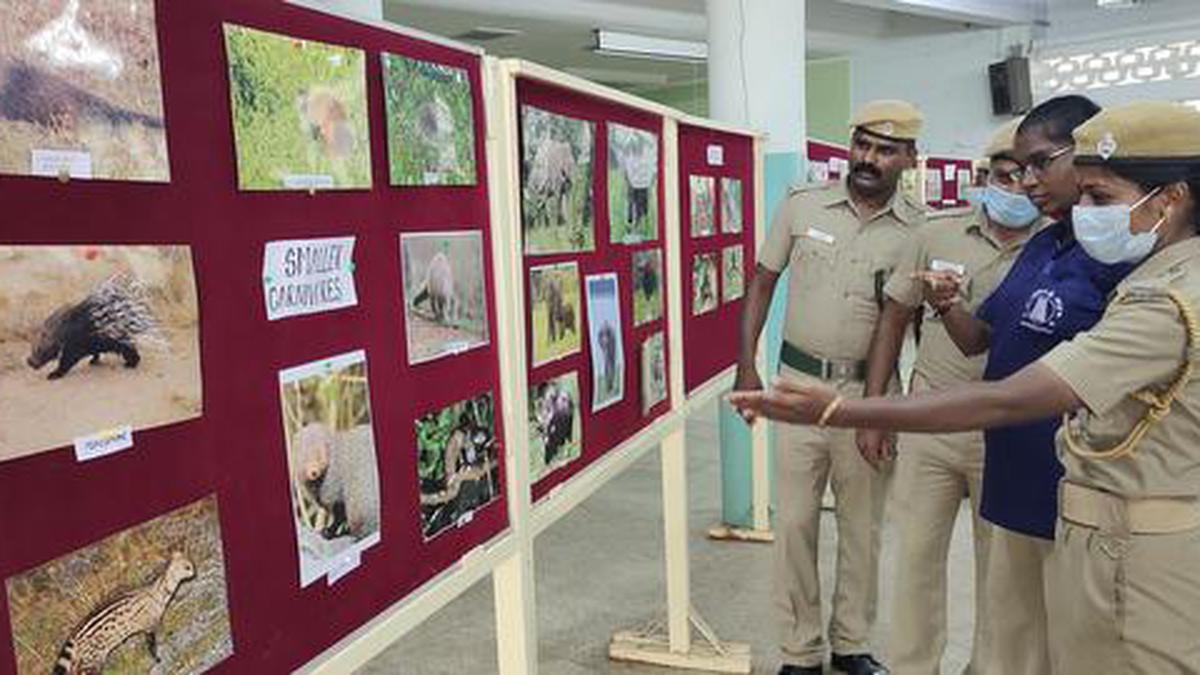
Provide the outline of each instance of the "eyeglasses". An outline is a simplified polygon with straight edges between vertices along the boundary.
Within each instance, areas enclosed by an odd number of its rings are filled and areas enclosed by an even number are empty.
[[[1024,167],[1013,171],[1011,175],[1015,180],[1020,181],[1027,175],[1032,175],[1040,179],[1053,163],[1058,159],[1066,155],[1074,150],[1074,145],[1066,145],[1044,154],[1035,155],[1029,158],[1025,163]]]

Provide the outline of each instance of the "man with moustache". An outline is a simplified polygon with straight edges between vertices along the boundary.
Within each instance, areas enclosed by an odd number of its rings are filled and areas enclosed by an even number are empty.
[[[763,388],[755,366],[756,347],[780,273],[791,266],[781,374],[799,382],[824,382],[849,397],[862,395],[871,335],[884,302],[884,289],[916,229],[924,223],[923,207],[909,200],[896,189],[902,172],[917,165],[916,141],[923,121],[920,112],[906,101],[884,100],[864,104],[851,121],[850,172],[844,183],[793,189],[777,211],[744,302],[736,391]],[[837,498],[837,572],[828,634],[834,670],[852,675],[873,675],[889,672],[870,653],[869,638],[876,615],[880,534],[885,478],[857,452],[854,431],[779,425],[776,459],[777,497],[776,595],[784,626],[781,648],[784,664],[779,675],[819,675],[826,654],[817,563],[820,503],[828,482]]]

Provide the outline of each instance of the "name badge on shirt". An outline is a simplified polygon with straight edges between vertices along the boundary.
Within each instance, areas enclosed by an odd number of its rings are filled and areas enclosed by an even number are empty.
[[[936,272],[952,272],[960,276],[965,276],[966,270],[965,266],[961,264],[939,259],[934,259],[930,261],[930,270]]]
[[[806,237],[831,245],[835,243],[835,237],[832,235],[821,230],[809,226],[805,234]]]

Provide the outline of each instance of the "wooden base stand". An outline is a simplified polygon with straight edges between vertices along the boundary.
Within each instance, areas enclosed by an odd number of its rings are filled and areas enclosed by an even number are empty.
[[[773,531],[768,529],[764,530],[737,527],[721,523],[708,528],[707,536],[714,540],[759,543],[772,543],[776,540]]]
[[[616,661],[643,663],[666,667],[726,673],[751,674],[751,652],[749,644],[721,642],[711,628],[692,608],[689,617],[690,622],[703,640],[690,640],[683,650],[672,650],[667,632],[662,622],[655,622],[642,630],[622,631],[614,634],[609,647],[609,658]]]

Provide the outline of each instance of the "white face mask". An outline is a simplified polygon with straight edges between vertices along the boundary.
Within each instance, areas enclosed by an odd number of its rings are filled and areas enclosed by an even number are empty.
[[[1132,205],[1119,204],[1106,206],[1074,206],[1072,212],[1073,231],[1077,240],[1089,256],[1103,264],[1138,263],[1148,256],[1157,242],[1157,230],[1165,220],[1165,215],[1147,232],[1132,233],[1131,213],[1158,193],[1162,188],[1156,188]]]

